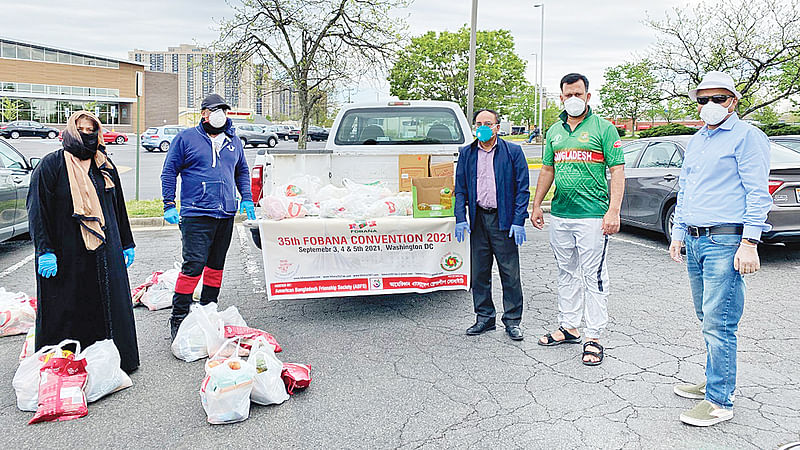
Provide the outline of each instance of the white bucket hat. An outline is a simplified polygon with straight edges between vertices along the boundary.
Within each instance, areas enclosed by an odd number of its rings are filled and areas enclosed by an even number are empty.
[[[734,81],[732,77],[724,72],[716,71],[711,71],[706,73],[701,83],[694,89],[689,91],[688,94],[692,101],[696,101],[697,97],[697,90],[720,88],[725,89],[734,94],[737,99],[739,99],[743,96],[736,90]]]

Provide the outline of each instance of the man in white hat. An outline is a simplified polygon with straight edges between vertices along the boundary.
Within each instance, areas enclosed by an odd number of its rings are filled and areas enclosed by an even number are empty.
[[[707,74],[697,88],[689,92],[689,97],[698,103],[699,116],[706,124],[689,140],[679,180],[679,190],[669,255],[675,262],[682,262],[681,247],[685,244],[689,279],[696,313],[702,324],[702,331],[707,351],[706,380],[699,384],[675,386],[674,393],[682,397],[702,400],[696,407],[679,415],[682,422],[697,426],[709,426],[733,418],[733,395],[736,383],[737,347],[736,331],[744,308],[745,286],[742,275],[754,273],[760,266],[757,248],[761,234],[771,228],[765,221],[772,202],[768,189],[770,143],[762,131],[738,118],[735,109],[741,96],[730,75],[712,70]]]

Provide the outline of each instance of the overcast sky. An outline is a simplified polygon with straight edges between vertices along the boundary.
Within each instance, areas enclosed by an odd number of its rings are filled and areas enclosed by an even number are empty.
[[[533,8],[534,3],[545,2],[544,86],[550,91],[557,91],[560,77],[572,71],[584,73],[590,79],[590,90],[595,91],[601,84],[604,69],[643,53],[654,40],[654,33],[642,23],[647,16],[662,17],[668,9],[698,2],[698,0],[662,0],[651,2],[636,0],[478,0],[478,30],[507,29],[513,34],[518,55],[529,61],[527,75],[530,82],[534,82],[534,65],[532,53],[539,53],[540,39],[541,8]],[[97,0],[89,3],[59,0],[12,1],[0,0],[5,4],[2,9],[3,23],[1,36],[127,59],[127,52],[135,48],[156,50],[184,43],[207,43],[218,37],[217,22],[230,14],[230,7],[222,0]],[[409,9],[396,11],[396,17],[407,17],[411,35],[419,35],[427,31],[456,30],[470,21],[471,0],[416,0]],[[363,81],[353,100],[371,100],[388,98],[388,83],[384,80]]]

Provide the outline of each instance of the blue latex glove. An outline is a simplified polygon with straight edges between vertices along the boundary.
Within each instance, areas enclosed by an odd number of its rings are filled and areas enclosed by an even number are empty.
[[[130,265],[134,262],[135,254],[134,248],[131,248],[123,250],[124,260],[125,260],[126,268],[130,267]]]
[[[255,210],[254,207],[254,203],[251,201],[242,201],[241,203],[240,212],[246,212],[247,218],[249,220],[256,220]]]
[[[519,225],[512,225],[509,233],[509,237],[514,237],[515,242],[517,246],[521,246],[526,240],[526,233],[524,227]]]
[[[178,224],[179,220],[179,215],[178,210],[174,207],[165,211],[164,216],[164,220],[169,223],[172,224]]]
[[[38,259],[38,274],[45,278],[49,278],[55,276],[57,273],[57,259],[55,254],[51,253],[45,253],[40,255]]]
[[[463,242],[465,237],[465,230],[467,234],[470,232],[468,222],[459,222],[461,223],[456,223],[455,228],[455,237],[459,243]]]

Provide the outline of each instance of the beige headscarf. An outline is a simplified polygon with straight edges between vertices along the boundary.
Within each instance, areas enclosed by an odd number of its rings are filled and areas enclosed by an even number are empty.
[[[78,119],[86,118],[94,122],[98,133],[98,149],[93,159],[103,175],[105,190],[115,187],[111,175],[112,167],[104,151],[102,125],[99,119],[93,114],[84,110],[74,112],[69,118],[63,135],[65,148],[64,155],[72,199],[73,207],[73,216],[80,221],[82,237],[88,250],[95,250],[106,241],[104,232],[105,220],[101,205],[94,185],[89,175],[92,159],[82,160],[65,149],[70,145],[83,145],[77,126]]]

